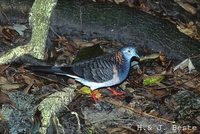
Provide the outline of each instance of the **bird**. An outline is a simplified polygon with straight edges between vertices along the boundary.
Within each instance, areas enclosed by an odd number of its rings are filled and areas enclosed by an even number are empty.
[[[93,58],[76,62],[71,64],[72,65],[54,66],[42,66],[26,65],[24,68],[31,71],[36,72],[50,73],[52,74],[63,75],[72,78],[93,90],[102,88],[107,87],[111,87],[117,85],[121,83],[127,78],[129,71],[131,67],[131,61],[134,61],[138,63],[140,58],[136,51],[135,47],[132,45],[126,45],[121,48],[115,52],[106,54]]]

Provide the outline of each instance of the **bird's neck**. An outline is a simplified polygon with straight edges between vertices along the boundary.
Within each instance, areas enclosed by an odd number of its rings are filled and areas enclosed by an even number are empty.
[[[128,70],[130,67],[130,61],[131,63],[130,59],[128,59],[119,51],[117,52],[116,52],[114,57],[115,59],[116,64],[120,67],[123,67],[121,66],[125,67],[124,66],[129,67]]]
[[[120,71],[124,71],[128,72],[130,68],[130,60],[123,59],[123,60],[120,64],[118,63],[117,65],[118,69],[122,70]]]
[[[130,68],[130,61],[131,63],[130,59],[126,59],[124,55],[120,52],[116,52],[115,57],[115,59],[117,67],[118,73],[121,73],[119,75],[122,80],[126,78],[129,72]]]

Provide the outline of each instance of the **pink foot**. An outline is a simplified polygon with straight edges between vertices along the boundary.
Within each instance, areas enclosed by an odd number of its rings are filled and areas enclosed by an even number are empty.
[[[125,94],[124,92],[119,92],[117,91],[113,88],[108,87],[107,90],[109,90],[113,95],[118,96]]]

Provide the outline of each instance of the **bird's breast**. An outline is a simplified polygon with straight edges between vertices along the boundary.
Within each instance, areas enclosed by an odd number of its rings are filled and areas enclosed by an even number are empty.
[[[120,81],[124,81],[127,77],[130,69],[130,63],[124,63],[117,66],[117,72],[118,70],[117,74]]]

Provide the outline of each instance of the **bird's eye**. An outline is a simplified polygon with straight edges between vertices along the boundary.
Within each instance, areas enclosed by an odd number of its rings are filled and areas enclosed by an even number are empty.
[[[129,53],[132,51],[128,50],[128,54]]]

